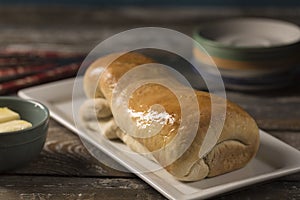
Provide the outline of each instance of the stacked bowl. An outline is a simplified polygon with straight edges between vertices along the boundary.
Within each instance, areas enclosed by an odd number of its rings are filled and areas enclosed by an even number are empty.
[[[284,21],[270,19],[254,18],[238,18],[236,19],[228,19],[205,24],[195,30],[194,37],[196,41],[193,51],[195,61],[201,66],[203,72],[212,79],[217,78],[220,72],[226,88],[242,90],[255,90],[279,88],[290,84],[293,80],[300,62],[300,30],[298,26]]]

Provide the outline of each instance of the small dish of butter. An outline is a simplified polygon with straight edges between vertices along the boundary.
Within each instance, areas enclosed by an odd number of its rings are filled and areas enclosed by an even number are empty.
[[[12,110],[6,107],[0,107],[0,133],[6,132],[10,132],[17,131],[32,127],[32,124],[29,122],[25,120],[22,120],[19,114],[20,113],[15,112]]]
[[[23,166],[39,155],[45,143],[48,130],[49,118],[49,112],[46,106],[33,100],[28,100],[10,96],[2,96],[0,99],[0,172],[14,169]]]

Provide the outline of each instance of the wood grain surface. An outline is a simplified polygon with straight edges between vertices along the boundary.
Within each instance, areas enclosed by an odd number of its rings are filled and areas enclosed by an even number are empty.
[[[145,26],[159,26],[171,28],[190,35],[195,27],[206,21],[225,17],[250,16],[274,17],[288,20],[295,23],[300,24],[300,9],[296,8],[245,8],[241,9],[237,8],[218,9],[208,8],[137,8],[133,7],[127,8],[82,8],[70,7],[66,8],[56,7],[49,8],[41,7],[0,7],[0,40],[1,48],[16,49],[42,49],[62,51],[88,52],[97,44],[115,33],[131,28]],[[6,200],[15,199],[164,199],[164,197],[133,174],[127,172],[115,170],[92,157],[82,144],[79,138],[70,131],[51,119],[47,140],[44,148],[40,155],[28,165],[13,171],[0,174],[0,199]],[[247,110],[257,121],[260,127],[283,141],[300,150],[300,86],[296,84],[294,86],[281,90],[252,93],[245,93],[230,91],[226,94],[230,100],[237,103]],[[219,196],[213,199],[256,199],[300,199],[300,173],[248,187],[243,189]],[[103,154],[103,161],[112,165],[118,165],[109,158]]]

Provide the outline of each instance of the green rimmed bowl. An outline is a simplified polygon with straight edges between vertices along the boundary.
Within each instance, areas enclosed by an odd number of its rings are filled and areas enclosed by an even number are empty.
[[[26,164],[39,155],[44,145],[46,139],[49,121],[49,111],[45,106],[38,102],[31,100],[25,100],[20,98],[14,97],[0,97],[0,107],[7,107],[12,110],[19,113],[20,117],[28,122],[32,123],[32,127],[23,130],[17,131],[12,132],[0,133],[0,171],[4,171],[13,169],[22,166]]]
[[[194,54],[197,60],[205,61],[208,65],[207,60],[212,59],[219,68],[230,69],[254,69],[258,70],[264,68],[279,68],[285,65],[294,66],[299,64],[300,48],[300,29],[298,26],[291,23],[279,20],[260,18],[238,18],[236,19],[231,19],[221,20],[204,24],[196,29],[194,32],[194,39],[200,44],[195,44],[194,49]],[[204,53],[205,50],[211,58],[208,58],[207,54]]]

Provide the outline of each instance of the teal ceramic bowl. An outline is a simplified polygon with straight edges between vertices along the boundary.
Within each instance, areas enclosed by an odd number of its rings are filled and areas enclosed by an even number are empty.
[[[204,24],[196,29],[194,33],[195,44],[193,51],[195,59],[208,65],[216,65],[219,69],[230,70],[234,70],[238,73],[250,74],[254,72],[257,74],[263,74],[267,71],[271,73],[279,71],[285,71],[300,65],[299,55],[300,47],[300,27],[291,23],[279,20],[260,18],[234,18],[232,19],[226,19]],[[204,49],[208,54],[208,55],[204,53]]]
[[[300,64],[300,27],[294,24],[280,20],[261,18],[232,18],[230,19],[224,19],[213,22],[204,23],[196,29],[193,36],[195,40],[193,52],[195,62],[201,66],[204,73],[211,75],[215,81],[217,76],[221,73],[226,89],[250,90],[273,89],[286,86],[293,82],[296,76],[295,72]]]
[[[44,145],[46,138],[48,128],[49,118],[49,111],[45,106],[38,102],[31,100],[26,100],[15,97],[0,97],[0,107],[7,107],[12,110],[19,113],[21,119],[25,120],[32,123],[32,127],[27,129],[12,132],[0,133],[0,171],[5,171],[20,167],[26,164],[39,155]]]
[[[299,54],[298,53],[300,45],[300,29],[298,26],[291,23],[279,20],[262,18],[235,18],[231,19],[226,19],[204,24],[196,29],[194,33],[194,39],[205,48],[210,56],[224,59],[240,61],[251,61],[255,60],[259,61],[263,60],[268,61],[271,59],[284,59],[288,57],[286,60],[298,58]]]

